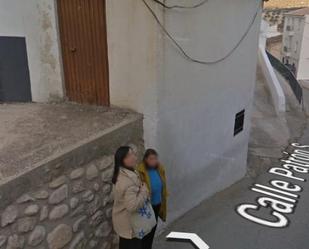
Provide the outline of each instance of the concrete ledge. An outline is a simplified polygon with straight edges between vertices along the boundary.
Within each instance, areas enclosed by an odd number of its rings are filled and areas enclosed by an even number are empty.
[[[24,193],[34,190],[62,174],[63,174],[90,162],[101,156],[113,154],[115,150],[118,146],[132,143],[137,144],[143,144],[143,132],[142,115],[136,114],[135,116],[123,121],[116,125],[86,139],[81,141],[73,146],[67,148],[60,153],[55,154],[34,165],[29,171],[4,179],[0,185],[1,192],[0,197],[0,209],[8,204],[13,200],[17,198]]]
[[[267,84],[271,93],[271,95],[276,112],[278,115],[282,112],[286,112],[286,99],[282,88],[278,80],[274,70],[270,62],[263,46],[259,46],[259,62],[263,73],[266,79]]]

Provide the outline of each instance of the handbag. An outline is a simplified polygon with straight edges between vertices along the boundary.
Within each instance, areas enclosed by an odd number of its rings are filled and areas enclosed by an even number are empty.
[[[135,238],[142,239],[148,234],[152,231],[152,230],[157,224],[156,217],[155,219],[155,214],[149,199],[147,199],[144,204],[143,207],[140,208],[135,212],[131,214],[131,223],[134,235]]]

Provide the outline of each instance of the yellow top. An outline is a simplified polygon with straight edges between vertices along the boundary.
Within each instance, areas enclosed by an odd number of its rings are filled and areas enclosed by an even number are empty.
[[[159,214],[159,217],[163,220],[161,221],[166,221],[167,213],[167,195],[168,197],[166,179],[165,170],[163,165],[159,165],[158,170],[160,176],[162,181],[163,186],[162,191],[162,199],[161,206]],[[146,165],[145,167],[144,163],[141,163],[137,168],[137,170],[139,173],[141,177],[142,181],[144,181],[146,184],[151,196],[151,187],[150,178],[147,172]]]

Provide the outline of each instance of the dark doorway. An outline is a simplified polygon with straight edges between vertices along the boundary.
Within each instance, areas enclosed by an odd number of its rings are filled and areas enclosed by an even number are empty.
[[[28,64],[26,45],[25,38],[19,37],[6,37],[0,36],[0,102],[32,102],[30,80]]]
[[[107,47],[106,20],[106,11],[105,0],[58,0],[58,9],[59,23],[61,38],[63,63],[64,69],[66,90],[66,94],[69,100],[80,103],[100,105],[109,105],[108,63]]]

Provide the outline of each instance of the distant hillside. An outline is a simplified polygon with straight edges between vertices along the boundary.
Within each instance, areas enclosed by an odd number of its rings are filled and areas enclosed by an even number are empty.
[[[270,0],[267,2],[265,2],[265,7],[268,8],[288,8],[301,7],[305,7],[309,6],[309,0]]]

